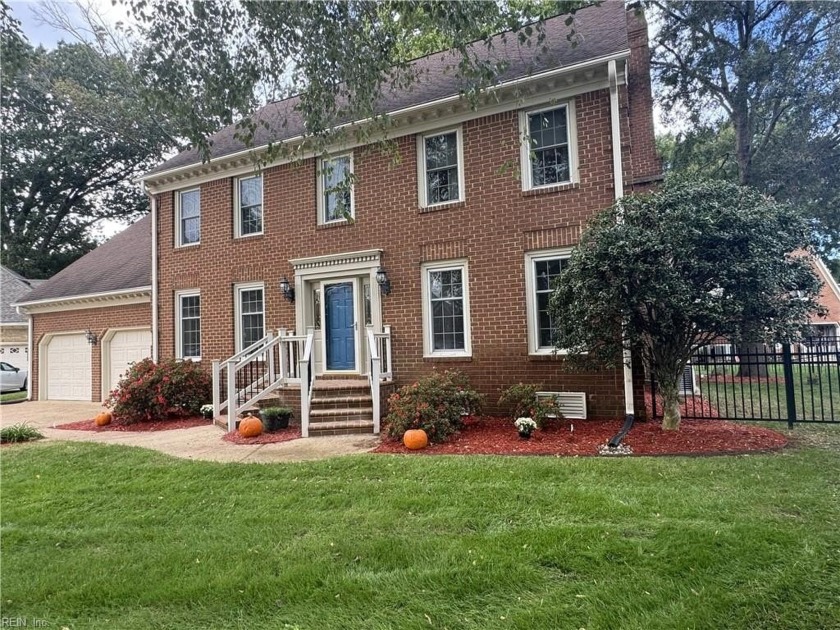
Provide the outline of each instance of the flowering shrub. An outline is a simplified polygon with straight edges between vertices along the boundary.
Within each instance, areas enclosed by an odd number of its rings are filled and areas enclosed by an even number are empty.
[[[122,377],[117,386],[111,393],[105,405],[113,410],[115,416],[127,422],[135,422],[143,420],[159,420],[171,417],[194,415],[198,413],[204,401],[211,397],[212,387],[210,376],[202,371],[194,362],[165,359],[157,364],[150,359],[144,359],[131,365],[127,373]]]
[[[521,417],[516,419],[514,423],[517,429],[520,433],[529,435],[537,428],[537,424],[532,418],[528,417]]]
[[[537,398],[537,394],[541,386],[519,383],[504,390],[499,400],[499,405],[510,409],[511,418],[515,419],[523,417],[532,418],[540,428],[544,425],[546,420],[552,417],[563,418],[556,400],[552,397]]]
[[[426,431],[430,441],[444,441],[461,427],[461,415],[479,413],[483,400],[482,396],[470,387],[467,377],[458,371],[448,370],[443,372],[434,372],[411,385],[404,386],[389,398],[389,413],[386,418],[389,436],[399,439],[410,429],[421,429]]]

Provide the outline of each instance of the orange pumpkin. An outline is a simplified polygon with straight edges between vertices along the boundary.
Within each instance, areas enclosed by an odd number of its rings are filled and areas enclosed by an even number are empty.
[[[406,431],[403,438],[403,442],[406,447],[411,450],[417,450],[425,448],[428,444],[428,437],[425,431],[420,429],[415,430],[410,430]]]
[[[248,416],[240,421],[238,430],[240,435],[247,438],[259,436],[263,430],[263,425],[259,418]]]
[[[112,420],[112,413],[109,411],[103,411],[95,416],[94,421],[96,426],[104,426],[110,424]]]

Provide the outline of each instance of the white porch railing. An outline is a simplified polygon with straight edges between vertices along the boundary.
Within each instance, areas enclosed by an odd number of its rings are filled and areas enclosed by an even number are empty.
[[[311,356],[312,336],[311,330],[306,336],[287,335],[285,330],[281,328],[276,337],[270,332],[260,340],[224,361],[212,361],[214,418],[219,418],[223,411],[227,412],[229,432],[234,430],[236,419],[240,413],[252,407],[260,400],[282,386],[294,383],[301,383],[301,358],[308,346]],[[306,419],[308,425],[308,408]]]
[[[368,372],[369,383],[371,388],[373,424],[373,432],[379,435],[381,426],[380,382],[392,380],[393,376],[391,365],[391,341],[390,326],[385,326],[383,333],[374,333],[371,327],[367,329],[368,352],[369,361]]]

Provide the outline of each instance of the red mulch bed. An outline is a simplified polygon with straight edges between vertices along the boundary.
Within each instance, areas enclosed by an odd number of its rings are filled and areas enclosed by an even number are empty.
[[[143,421],[130,424],[118,419],[113,420],[110,424],[99,427],[95,425],[93,419],[57,425],[55,429],[103,432],[108,431],[141,432],[161,431],[179,429],[183,429],[209,425],[212,422],[200,417],[195,417],[168,419],[157,421]]]
[[[222,439],[227,442],[242,445],[255,445],[280,443],[296,439],[301,438],[301,430],[299,426],[291,426],[287,428],[275,431],[271,433],[265,432],[258,436],[250,438],[243,437],[236,431],[229,432],[224,435]]]
[[[409,451],[399,442],[388,439],[384,440],[374,453],[465,454],[585,456],[598,455],[598,449],[620,430],[623,422],[619,420],[589,420],[555,423],[544,429],[535,431],[530,440],[521,440],[510,419],[493,417],[467,418],[463,430],[442,444],[432,444],[421,451]],[[761,427],[741,425],[719,420],[683,421],[678,432],[664,432],[658,422],[636,423],[623,442],[631,447],[634,455],[697,455],[730,454],[778,449],[787,445],[787,438],[777,432]]]
[[[718,418],[719,414],[716,408],[708,401],[701,396],[689,396],[680,398],[680,410],[681,416],[689,416],[707,418]],[[653,411],[651,395],[649,389],[645,391],[645,404],[648,418],[653,415]],[[656,399],[656,405],[657,415],[660,420],[664,409],[663,401],[661,395],[657,394]]]

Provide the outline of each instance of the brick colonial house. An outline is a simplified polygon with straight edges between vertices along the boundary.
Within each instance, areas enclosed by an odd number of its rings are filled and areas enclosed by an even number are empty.
[[[0,361],[21,369],[29,369],[29,330],[28,319],[15,308],[14,303],[29,293],[44,281],[27,279],[4,266],[0,265]]]
[[[29,316],[31,332],[30,398],[36,400],[62,400],[103,401],[130,363],[151,355],[151,217],[145,217],[41,284],[14,304],[20,313]]]
[[[564,374],[550,344],[551,326],[546,309],[549,284],[576,243],[585,220],[618,197],[650,186],[661,178],[661,163],[655,151],[646,21],[617,1],[577,12],[578,46],[570,45],[563,15],[545,22],[545,52],[497,38],[490,53],[510,62],[495,87],[482,96],[474,109],[462,96],[449,52],[416,60],[422,78],[411,90],[386,92],[381,102],[399,158],[375,145],[361,146],[349,142],[331,147],[327,155],[304,154],[304,160],[278,160],[256,171],[252,156],[270,143],[302,144],[304,128],[293,98],[263,107],[254,118],[270,122],[268,129],[258,125],[254,151],[238,142],[233,126],[213,135],[211,159],[203,163],[197,150],[182,152],[143,177],[152,199],[152,337],[155,357],[174,356],[199,362],[214,373],[216,413],[232,416],[266,397],[279,396],[297,408],[305,434],[378,429],[384,388],[407,384],[435,369],[458,368],[494,403],[501,388],[517,382],[541,383],[546,391],[561,393],[569,414],[619,418],[632,403],[630,375],[614,369],[585,374]],[[336,188],[337,183],[352,173],[352,187]]]

